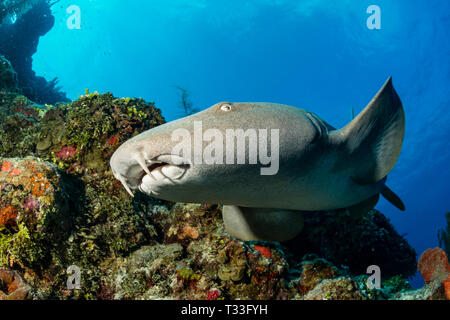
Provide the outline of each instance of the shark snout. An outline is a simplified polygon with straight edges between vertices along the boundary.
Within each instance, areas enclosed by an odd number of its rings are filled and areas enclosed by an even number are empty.
[[[161,187],[175,183],[182,178],[190,167],[190,162],[182,157],[173,154],[168,150],[158,148],[157,143],[152,143],[151,139],[144,141],[130,141],[118,148],[111,158],[110,163],[113,174],[122,184],[129,194],[133,197],[133,190],[138,189],[143,192],[150,195],[156,195]]]

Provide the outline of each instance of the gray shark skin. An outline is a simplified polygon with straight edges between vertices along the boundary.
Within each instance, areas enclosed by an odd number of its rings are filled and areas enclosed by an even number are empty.
[[[303,228],[302,211],[318,211],[345,208],[374,206],[380,193],[398,208],[404,210],[402,201],[385,186],[386,176],[394,166],[399,156],[404,135],[405,119],[402,104],[389,78],[373,99],[361,113],[342,129],[337,130],[314,114],[296,107],[269,103],[219,103],[201,112],[157,127],[142,133],[122,144],[113,155],[110,162],[113,174],[124,186],[131,195],[133,190],[138,190],[157,198],[178,202],[203,203],[215,203],[224,205],[223,216],[226,230],[231,235],[243,240],[285,241],[296,236]],[[279,166],[277,174],[261,175],[261,167],[269,166],[250,164],[248,147],[244,164],[225,164],[225,151],[223,164],[200,164],[195,161],[196,152],[192,153],[190,158],[172,152],[176,146],[184,143],[194,151],[193,140],[173,141],[172,134],[176,129],[186,129],[194,136],[194,123],[200,121],[204,132],[209,129],[219,130],[225,138],[227,129],[256,129],[279,130]],[[273,136],[267,134],[269,153]],[[209,143],[203,141],[203,148]]]

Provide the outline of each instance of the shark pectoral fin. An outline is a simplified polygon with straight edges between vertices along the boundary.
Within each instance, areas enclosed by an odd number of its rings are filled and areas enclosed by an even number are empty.
[[[278,241],[280,242],[289,240],[293,238],[301,232],[304,224],[304,220],[301,212],[288,210],[267,208],[250,208],[227,205],[223,205],[223,218],[226,231],[232,236],[245,241],[257,240],[262,241]]]
[[[398,195],[397,195],[389,188],[385,185],[381,191],[382,196],[388,201],[400,210],[403,211],[405,211],[405,206],[404,204]]]
[[[379,198],[379,194],[377,194],[357,204],[347,208],[352,217],[360,217],[365,215],[366,214],[375,207],[378,202]]]
[[[356,169],[352,177],[361,184],[371,184],[379,181],[387,175],[394,166],[399,156],[401,149],[404,135],[405,121],[404,111],[400,100],[392,84],[392,80],[390,77],[382,88],[361,113],[346,126],[340,130],[337,130],[330,133],[331,139],[343,146],[349,156],[351,162]]]

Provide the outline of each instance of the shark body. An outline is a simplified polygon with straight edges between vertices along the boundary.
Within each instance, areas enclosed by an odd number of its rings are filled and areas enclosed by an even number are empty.
[[[113,155],[110,162],[113,173],[122,183],[129,193],[138,190],[160,199],[179,202],[206,203],[224,204],[223,217],[227,233],[243,240],[259,240],[284,241],[295,237],[303,228],[302,211],[318,211],[345,208],[374,206],[380,193],[398,208],[404,210],[403,202],[385,185],[386,177],[398,159],[403,141],[405,121],[402,104],[389,78],[367,107],[344,128],[337,130],[311,112],[290,106],[268,103],[219,103],[199,113],[165,124],[142,133],[124,143]],[[236,158],[241,154],[246,163],[199,163],[195,161],[199,154],[195,150],[192,139],[174,141],[173,133],[180,129],[193,136],[196,123],[201,123],[203,130],[214,130],[225,137],[229,129],[277,130],[278,161],[276,174],[262,175],[260,166],[250,163],[251,152],[238,150],[235,143],[233,152]],[[195,151],[188,156],[173,151],[181,146]],[[268,145],[272,145],[274,137],[267,134]]]

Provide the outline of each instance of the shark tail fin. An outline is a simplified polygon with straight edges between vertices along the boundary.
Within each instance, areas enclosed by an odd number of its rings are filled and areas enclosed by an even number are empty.
[[[381,191],[382,196],[389,202],[402,211],[405,211],[405,206],[404,204],[398,195],[397,195],[389,188],[385,185]]]
[[[404,112],[401,101],[394,88],[392,82],[392,78],[389,78],[370,103],[366,106],[364,110],[359,114],[346,126],[340,130],[338,130],[338,134],[351,160],[355,164],[355,171],[352,178],[360,184],[369,184],[377,182],[386,177],[395,164],[398,158],[400,153],[404,135],[405,119]]]

